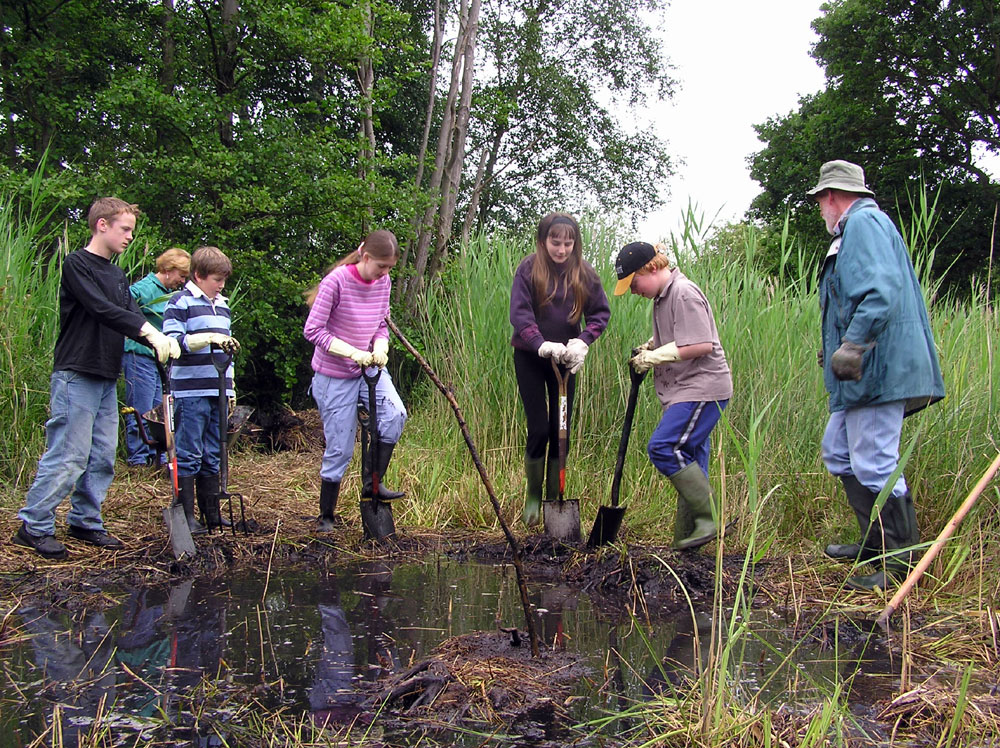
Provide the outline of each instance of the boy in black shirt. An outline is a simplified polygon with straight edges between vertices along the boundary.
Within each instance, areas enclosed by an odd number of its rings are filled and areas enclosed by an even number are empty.
[[[63,262],[60,290],[60,329],[55,348],[50,394],[50,417],[46,424],[47,446],[19,517],[23,522],[12,542],[33,549],[45,558],[66,558],[66,547],[55,539],[55,509],[69,493],[72,506],[67,516],[68,536],[106,549],[121,549],[123,544],[105,531],[100,509],[113,477],[118,428],[116,381],[120,372],[125,335],[152,347],[162,364],[180,355],[178,344],[148,323],[130,294],[124,272],[110,260],[123,252],[131,241],[139,208],[117,198],[100,198],[91,206],[88,216],[92,239],[84,249],[71,252]]]

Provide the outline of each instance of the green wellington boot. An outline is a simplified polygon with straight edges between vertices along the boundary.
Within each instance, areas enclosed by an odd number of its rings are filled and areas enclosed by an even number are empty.
[[[713,515],[713,501],[711,487],[707,478],[698,463],[693,463],[669,477],[678,493],[678,502],[685,502],[694,526],[692,532],[674,545],[677,550],[687,550],[696,548],[713,540],[717,534],[717,528]]]
[[[525,467],[526,485],[525,502],[523,512],[523,520],[526,526],[531,527],[539,524],[545,466],[544,458],[533,459],[525,458]]]
[[[673,547],[677,548],[680,542],[693,534],[695,528],[695,524],[688,505],[678,493],[676,505]]]

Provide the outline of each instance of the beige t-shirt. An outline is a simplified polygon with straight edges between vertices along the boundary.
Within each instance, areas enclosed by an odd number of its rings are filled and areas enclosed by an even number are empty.
[[[733,393],[731,374],[719,338],[712,311],[707,299],[699,287],[684,276],[679,269],[674,269],[672,280],[654,301],[653,312],[653,346],[658,347],[672,341],[679,347],[712,341],[713,347],[711,353],[694,359],[656,366],[653,370],[655,390],[664,408],[679,402],[704,402],[730,399]]]

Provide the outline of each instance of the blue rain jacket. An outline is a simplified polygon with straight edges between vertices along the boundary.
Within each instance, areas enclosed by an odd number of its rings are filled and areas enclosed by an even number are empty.
[[[819,283],[824,361],[824,382],[829,395],[829,412],[902,400],[906,401],[905,414],[909,415],[944,397],[945,391],[924,299],[908,253],[901,236],[887,215],[869,198],[861,198],[853,203],[840,220],[834,240],[840,239],[839,251],[825,258]],[[836,378],[830,366],[833,354],[845,339],[861,345],[875,344],[863,356],[861,381],[841,381]]]

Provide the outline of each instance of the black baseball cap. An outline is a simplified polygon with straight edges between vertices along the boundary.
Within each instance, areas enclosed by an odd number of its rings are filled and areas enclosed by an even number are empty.
[[[627,244],[620,251],[615,262],[615,268],[618,280],[614,290],[614,296],[623,295],[629,290],[634,274],[654,258],[656,254],[656,248],[650,243],[638,241]]]

